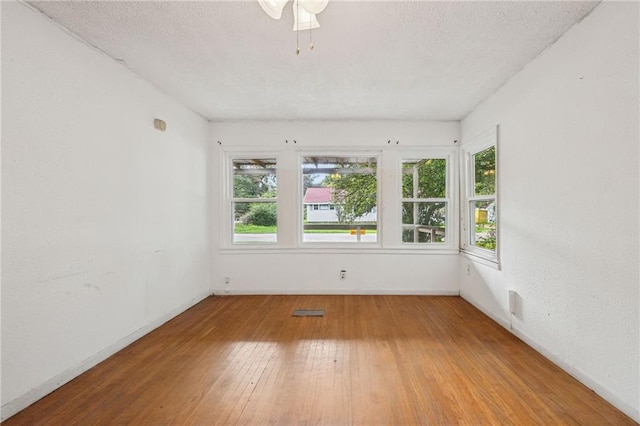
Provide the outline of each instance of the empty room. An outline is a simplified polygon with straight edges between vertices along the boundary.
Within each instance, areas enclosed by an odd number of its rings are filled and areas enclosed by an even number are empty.
[[[1,421],[7,425],[213,425],[603,424],[623,425],[640,423],[640,144],[639,3],[635,1],[353,1],[331,0],[162,1],[13,1],[1,1]]]

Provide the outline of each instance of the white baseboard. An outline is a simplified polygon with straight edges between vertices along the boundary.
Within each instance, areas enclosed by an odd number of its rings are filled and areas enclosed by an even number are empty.
[[[0,417],[2,422],[42,398],[119,351],[170,320],[211,295],[211,291],[207,291],[196,296],[186,303],[173,310],[162,315],[162,316],[109,346],[77,365],[65,371],[24,394],[2,405]]]
[[[223,289],[214,289],[212,293],[219,296],[246,295],[410,295],[433,296],[459,296],[459,290],[425,290],[391,289],[387,290],[351,289],[338,288],[308,289],[261,289],[235,289],[227,291]]]
[[[509,321],[498,316],[484,307],[468,294],[461,291],[460,296],[479,310],[505,328],[525,343],[566,372],[600,396],[636,422],[640,423],[640,408],[631,405],[622,400],[607,388],[590,377],[582,371],[568,363],[540,344],[531,336],[523,332],[512,327]]]
[[[460,296],[466,301],[473,305],[477,309],[497,323],[511,332],[510,328],[511,326],[509,320],[505,318],[499,316],[495,313],[487,309],[481,305],[467,293],[463,291],[460,291]]]

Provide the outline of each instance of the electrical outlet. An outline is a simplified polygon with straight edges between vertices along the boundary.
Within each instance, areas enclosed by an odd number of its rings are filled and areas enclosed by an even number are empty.
[[[509,290],[508,293],[509,297],[508,298],[508,305],[509,311],[512,315],[517,313],[517,300],[518,296],[516,292],[513,290]]]
[[[467,265],[467,275],[470,276],[471,274],[471,267],[469,263]]]
[[[224,283],[228,285],[229,283],[230,285],[230,277],[225,277],[224,279]]]
[[[346,270],[340,270],[340,280],[345,280],[346,278]]]

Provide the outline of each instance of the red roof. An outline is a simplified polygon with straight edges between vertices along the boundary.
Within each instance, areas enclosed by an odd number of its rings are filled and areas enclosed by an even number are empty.
[[[305,193],[303,201],[304,204],[330,204],[332,200],[333,188],[308,188]]]

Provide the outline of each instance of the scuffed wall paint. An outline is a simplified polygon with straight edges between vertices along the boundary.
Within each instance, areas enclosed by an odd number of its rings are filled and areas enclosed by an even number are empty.
[[[2,393],[3,417],[11,415],[88,366],[86,360],[97,360],[126,340],[209,294],[209,272],[208,125],[207,121],[166,96],[116,62],[84,45],[23,4],[3,1],[2,8],[2,253]],[[153,129],[154,117],[168,121],[166,133]]]

